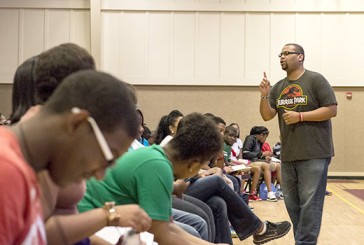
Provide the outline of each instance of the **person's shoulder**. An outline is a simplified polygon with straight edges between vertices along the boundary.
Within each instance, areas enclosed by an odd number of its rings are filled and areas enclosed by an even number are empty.
[[[286,79],[287,78],[283,78],[281,79],[276,83],[272,86],[274,87],[275,86],[278,86],[283,83]]]
[[[3,164],[0,164],[0,168],[4,169],[5,168],[12,169],[16,169],[20,170],[24,172],[32,172],[32,170],[30,166],[26,163],[21,151],[19,143],[16,137],[11,130],[10,130],[6,128],[0,128],[0,142],[1,146],[0,151],[0,162]],[[8,172],[4,172],[5,174]]]
[[[313,78],[321,80],[325,80],[326,81],[325,77],[321,74],[319,72],[308,70],[306,68],[305,72],[305,75],[308,76],[309,76]]]

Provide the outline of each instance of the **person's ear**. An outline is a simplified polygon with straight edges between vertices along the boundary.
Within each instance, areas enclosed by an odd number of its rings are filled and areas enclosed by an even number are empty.
[[[170,134],[175,134],[175,131],[173,126],[171,125],[169,125],[169,130]]]
[[[297,57],[299,58],[299,62],[302,63],[303,61],[303,54],[301,54]]]
[[[189,172],[193,172],[194,170],[198,170],[200,169],[200,165],[201,165],[200,161],[196,160],[192,160],[189,164],[188,166]]]
[[[74,107],[71,109],[71,113],[69,113],[69,116],[67,122],[67,131],[71,132],[75,130],[81,125],[86,122],[89,116],[89,112],[85,110],[80,109],[76,107]]]

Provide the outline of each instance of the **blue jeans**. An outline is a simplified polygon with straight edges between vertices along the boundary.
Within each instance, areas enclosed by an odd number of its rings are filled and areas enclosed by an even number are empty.
[[[190,234],[200,238],[204,240],[208,240],[208,229],[206,221],[197,215],[193,214],[173,208],[172,211],[172,215],[175,223]]]
[[[293,228],[296,245],[311,244],[316,244],[318,236],[320,231],[327,179],[328,166],[332,158],[328,158],[326,159],[316,159],[287,162],[282,162],[282,182],[281,184],[284,195],[284,199],[287,210],[293,225]]]
[[[223,242],[232,244],[231,234],[230,234],[228,221],[230,221],[240,240],[245,239],[255,233],[262,223],[262,222],[250,209],[243,201],[226,183],[221,177],[214,175],[198,179],[195,182],[191,183],[185,193],[198,199],[199,199],[209,205],[214,214],[216,230],[216,235],[215,242]]]
[[[181,199],[176,197],[172,197],[172,207],[175,209],[181,210],[190,213],[198,215],[206,221],[208,229],[208,240],[206,241],[213,242],[215,241],[215,226],[214,217],[212,211],[208,205],[203,202],[202,201],[190,196],[184,194],[182,198],[184,199]]]

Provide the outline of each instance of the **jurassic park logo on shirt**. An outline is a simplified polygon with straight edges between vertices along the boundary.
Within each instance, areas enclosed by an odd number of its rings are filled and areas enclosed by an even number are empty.
[[[291,110],[295,108],[299,105],[307,105],[307,96],[303,95],[302,89],[299,85],[295,84],[292,84],[285,88],[282,92],[277,100],[277,108],[283,108],[289,110]]]

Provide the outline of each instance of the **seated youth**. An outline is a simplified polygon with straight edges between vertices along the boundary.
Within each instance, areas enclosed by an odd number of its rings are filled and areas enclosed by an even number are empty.
[[[126,153],[122,158],[118,160],[116,166],[109,170],[104,180],[100,182],[93,180],[88,181],[88,187],[84,199],[79,203],[78,207],[81,212],[102,206],[105,201],[112,200],[119,204],[139,204],[147,213],[152,219],[152,223],[151,227],[148,231],[154,234],[156,242],[161,245],[168,245],[172,244],[179,245],[212,244],[197,238],[189,234],[181,229],[171,221],[172,207],[172,199],[173,183],[175,179],[183,179],[191,177],[197,174],[201,167],[209,162],[209,159],[220,151],[222,146],[222,139],[211,120],[199,113],[194,113],[188,115],[181,119],[177,132],[171,141],[164,147],[156,145]],[[206,140],[201,141],[199,137],[203,137]]]

